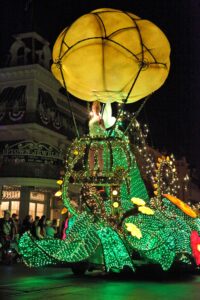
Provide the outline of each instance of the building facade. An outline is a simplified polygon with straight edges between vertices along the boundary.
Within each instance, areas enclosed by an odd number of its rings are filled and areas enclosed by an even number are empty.
[[[51,52],[48,42],[35,32],[31,32],[14,36],[14,41],[10,48],[7,64],[8,65],[0,70],[0,196],[0,218],[4,210],[8,209],[13,213],[17,213],[22,220],[28,213],[34,217],[40,216],[44,214],[48,217],[59,219],[62,206],[60,200],[55,199],[54,194],[58,187],[56,183],[64,169],[66,151],[71,141],[76,135],[72,119],[71,110],[68,108],[66,96],[62,92],[61,86],[53,76],[50,71]],[[87,109],[76,101],[72,101],[71,104],[80,134],[84,132],[84,126],[87,115]]]

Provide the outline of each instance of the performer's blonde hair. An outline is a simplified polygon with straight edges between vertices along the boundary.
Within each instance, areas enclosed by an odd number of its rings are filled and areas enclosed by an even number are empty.
[[[99,101],[97,100],[92,103],[92,108],[96,108],[100,110],[101,110],[101,105]]]

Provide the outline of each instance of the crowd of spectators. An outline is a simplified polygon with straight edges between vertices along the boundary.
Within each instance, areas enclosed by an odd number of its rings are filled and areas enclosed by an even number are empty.
[[[57,219],[51,220],[44,215],[40,217],[36,215],[35,219],[30,215],[26,216],[22,222],[14,212],[11,216],[10,211],[6,210],[4,214],[3,218],[0,218],[0,249],[5,249],[3,248],[9,247],[10,243],[14,241],[17,245],[20,238],[25,232],[29,232],[34,238],[38,240],[46,238],[55,238],[66,239],[66,233],[67,229],[66,222],[68,225],[68,219],[69,215],[67,214],[65,219],[61,225],[61,227],[57,226]]]

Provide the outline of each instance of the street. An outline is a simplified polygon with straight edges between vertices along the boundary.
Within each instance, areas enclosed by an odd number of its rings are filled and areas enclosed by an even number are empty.
[[[200,287],[200,274],[189,274],[183,275],[182,273],[173,275],[162,276],[151,273],[145,276],[127,275],[104,275],[97,271],[88,273],[82,278],[73,276],[70,269],[62,267],[47,267],[39,269],[31,269],[20,263],[9,266],[0,266],[0,295],[1,300],[18,299],[22,300],[43,299],[53,299],[60,300],[64,299],[77,300],[93,299],[96,300],[144,300],[166,300],[170,299],[177,300],[186,300],[190,299],[195,300],[199,299]]]

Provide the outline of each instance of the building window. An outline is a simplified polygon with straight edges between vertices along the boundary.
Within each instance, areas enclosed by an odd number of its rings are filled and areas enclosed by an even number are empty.
[[[34,192],[30,192],[30,199],[34,201],[39,201],[44,202],[45,200],[45,194],[43,193]]]
[[[30,214],[33,218],[34,220],[35,218],[35,213],[36,207],[36,203],[31,203],[30,201],[29,206],[29,216]]]
[[[0,217],[3,217],[4,213],[5,210],[9,210],[11,214],[16,213],[18,216],[19,214],[20,202],[21,193],[20,188],[19,186],[6,186],[4,185],[2,190],[1,197],[0,213]]]
[[[44,204],[38,203],[37,202],[36,209],[36,215],[40,217],[43,215],[44,215]]]
[[[45,202],[46,198],[45,197],[45,193],[37,192],[30,192],[30,196],[29,211],[29,215],[33,215],[32,216],[34,220],[36,216],[38,216],[40,217],[45,214]]]
[[[18,215],[19,215],[19,213],[20,201],[10,201],[10,207],[11,215],[14,213]]]
[[[42,203],[34,202],[30,202],[29,205],[29,216],[30,214],[33,218],[34,220],[36,216],[42,217],[40,216],[44,215],[44,213],[45,205]]]
[[[13,212],[14,213],[18,215],[19,215],[19,213],[20,201],[11,201],[13,200],[5,201],[4,200],[1,202],[0,209],[0,217],[3,217],[4,213],[5,210],[9,210],[12,216]]]
[[[18,190],[3,190],[2,193],[2,199],[20,199],[21,195],[21,192]]]
[[[0,207],[0,217],[3,217],[4,216],[4,212],[5,210],[9,210],[9,201],[2,201]]]

